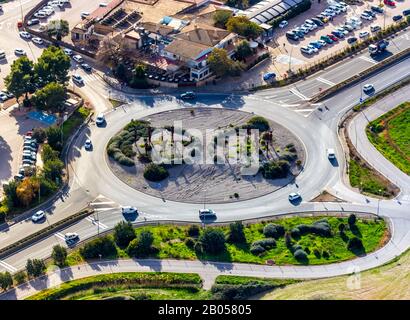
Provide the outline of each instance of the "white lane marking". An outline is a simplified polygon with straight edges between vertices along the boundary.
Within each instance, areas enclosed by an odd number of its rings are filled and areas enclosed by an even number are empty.
[[[96,225],[98,224],[101,229],[109,229],[107,228],[109,227],[104,224],[100,222],[98,222],[94,219],[90,217],[88,217],[85,219],[89,221],[93,224]]]
[[[335,84],[335,83],[326,79],[319,77],[318,77],[315,79],[323,83],[327,84],[331,86],[334,86]]]
[[[305,112],[310,112],[315,110],[313,109],[297,109],[294,111],[302,113]]]
[[[54,234],[55,236],[65,241],[65,236],[62,234],[58,232]]]
[[[294,88],[290,89],[289,91],[298,97],[303,100],[309,100],[309,98],[308,98],[304,95]]]
[[[300,106],[300,104],[281,104],[282,107],[296,107]]]
[[[105,201],[103,202],[93,202],[89,204],[92,205],[102,205],[111,204],[115,204],[115,202],[111,201]]]
[[[115,207],[107,207],[103,208],[93,208],[95,212],[96,211],[100,212],[107,211],[115,209],[118,209]]]
[[[14,272],[18,271],[16,270],[18,269],[5,262],[0,260],[0,265],[2,266],[9,271]]]
[[[378,63],[374,60],[368,57],[364,56],[360,56],[359,59],[361,59],[365,61],[369,62],[373,64],[377,64]]]

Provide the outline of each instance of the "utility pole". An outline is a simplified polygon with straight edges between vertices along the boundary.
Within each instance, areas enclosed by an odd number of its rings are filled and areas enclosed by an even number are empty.
[[[205,189],[204,192],[204,210],[206,206],[206,195],[207,189]]]
[[[294,46],[292,45],[291,44],[291,49],[289,61],[289,74],[292,72],[291,67],[292,54]]]
[[[381,198],[379,198],[378,201],[377,216],[379,217],[380,203]],[[377,190],[379,191],[379,195],[380,194],[382,190],[381,189]]]

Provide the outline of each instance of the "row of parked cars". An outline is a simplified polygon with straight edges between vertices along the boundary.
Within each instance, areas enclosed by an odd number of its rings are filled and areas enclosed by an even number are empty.
[[[296,41],[303,39],[305,35],[314,30],[322,26],[326,23],[333,19],[334,16],[343,13],[347,11],[348,5],[343,2],[338,2],[324,10],[323,12],[315,17],[306,20],[305,23],[298,27],[297,27],[290,31],[286,32],[286,38]],[[281,27],[281,25],[278,26]]]
[[[38,144],[36,140],[32,138],[32,131],[28,131],[24,137],[23,149],[22,160],[22,165],[19,169],[18,175],[14,176],[15,180],[22,180],[26,176],[34,174],[37,157]]]
[[[69,56],[74,61],[79,64],[79,65],[84,71],[88,72],[92,72],[92,68],[89,64],[85,63],[85,62],[82,56],[78,54],[74,54],[74,53],[71,49],[65,48],[63,50],[65,54]],[[73,82],[77,84],[78,85],[84,85],[84,81],[82,77],[78,74],[74,74],[72,77]]]
[[[63,8],[71,1],[68,0],[55,0],[47,2],[47,5],[44,6],[34,14],[34,17],[39,19],[43,19],[47,18],[55,13],[55,9],[56,7]]]

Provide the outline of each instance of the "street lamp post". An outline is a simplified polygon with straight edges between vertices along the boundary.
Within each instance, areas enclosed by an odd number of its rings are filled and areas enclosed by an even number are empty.
[[[379,217],[380,203],[381,198],[379,198],[378,201],[377,216]],[[381,189],[377,190],[379,191],[379,195],[380,194],[382,190]]]

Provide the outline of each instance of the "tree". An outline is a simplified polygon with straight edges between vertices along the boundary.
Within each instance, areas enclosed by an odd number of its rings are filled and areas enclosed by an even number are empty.
[[[113,240],[111,236],[104,236],[91,241],[85,244],[80,250],[80,255],[86,259],[93,259],[101,257],[108,257],[113,256],[117,254],[117,249]]]
[[[217,254],[222,252],[225,251],[225,236],[222,230],[213,228],[206,228],[200,236],[199,239],[200,243],[201,242],[204,252],[212,254]]]
[[[248,57],[253,53],[248,41],[244,40],[237,45],[236,50],[236,55],[238,59],[243,60]]]
[[[131,87],[136,88],[143,89],[148,87],[149,85],[147,81],[146,76],[145,74],[146,70],[145,66],[141,64],[137,64],[135,67],[135,69],[133,71],[133,76],[130,83]]]
[[[6,290],[13,285],[13,281],[12,277],[10,273],[6,271],[7,272],[0,273],[0,286],[4,291]]]
[[[357,219],[355,214],[350,214],[348,218],[348,224],[351,226],[355,224]]]
[[[236,33],[240,35],[249,39],[255,39],[261,35],[263,31],[263,30],[259,25],[255,23],[250,21],[246,16],[235,16],[230,18],[226,24],[227,30],[231,32]]]
[[[32,177],[31,178],[27,178],[25,179],[17,186],[16,193],[20,203],[24,206],[27,207],[32,203],[36,196],[39,190],[39,184],[37,180]]]
[[[235,75],[239,75],[242,70],[242,65],[238,62],[231,60],[228,55],[226,50],[217,48],[215,48],[209,56],[207,61],[212,72],[217,76]]]
[[[27,58],[28,57],[23,56],[14,61],[11,66],[11,70],[9,74],[5,79],[5,83],[7,90],[15,95],[17,103],[19,103],[19,98],[24,95],[27,102],[28,97],[28,93],[33,90],[34,86],[34,66],[32,61]]]
[[[229,10],[217,10],[214,14],[213,16],[214,24],[217,27],[222,28],[226,28],[226,24],[229,19],[232,15],[232,12]]]
[[[67,253],[67,249],[64,247],[60,245],[56,245],[52,247],[52,252],[51,256],[54,261],[54,263],[60,267],[64,266],[66,263]]]
[[[114,228],[114,240],[119,247],[123,248],[127,247],[132,240],[136,238],[136,237],[133,226],[132,226],[131,222],[120,221]]]
[[[54,46],[50,46],[43,51],[37,62],[34,67],[36,77],[36,81],[41,88],[52,82],[55,82],[62,85],[66,84],[69,78],[68,72],[71,66],[70,58],[67,56],[61,48]]]
[[[44,176],[48,179],[54,181],[58,180],[56,179],[61,179],[62,173],[63,175],[64,163],[59,159],[55,159],[53,160],[48,160],[48,161],[44,163],[43,170]]]
[[[50,145],[52,149],[60,151],[62,150],[62,141],[61,143],[62,133],[61,128],[60,128],[56,126],[52,126],[46,129],[47,141],[49,145]]]
[[[254,116],[246,123],[245,127],[248,127],[253,129],[257,129],[262,132],[266,131],[270,129],[270,125],[268,120],[265,118],[261,116]]]
[[[46,266],[43,260],[37,259],[28,259],[26,264],[26,268],[28,276],[35,277],[37,277],[44,274],[46,270]]]
[[[20,201],[18,196],[17,193],[17,188],[20,183],[15,180],[11,180],[6,184],[3,185],[3,189],[4,193],[5,194],[9,204],[15,207],[17,207],[20,205]]]
[[[233,243],[238,243],[238,244],[242,243],[246,243],[246,237],[244,232],[244,228],[243,224],[239,221],[232,223],[229,226],[229,233],[227,239],[228,242]]]
[[[38,143],[43,143],[47,137],[45,129],[43,128],[38,127],[33,130],[32,138],[37,140]]]
[[[43,144],[42,149],[41,155],[43,163],[47,162],[48,161],[58,159],[59,153],[59,152],[55,150],[48,144]]]
[[[64,86],[55,82],[51,82],[46,85],[41,89],[36,91],[36,92],[32,99],[33,103],[37,108],[42,110],[60,112],[64,110],[65,106],[65,102],[67,98],[66,90]]]
[[[338,225],[338,229],[340,233],[343,233],[345,231],[346,227],[347,226],[343,223],[341,223]]]
[[[168,177],[169,175],[168,171],[162,166],[154,163],[150,163],[145,167],[143,175],[145,179],[156,182],[160,181]]]
[[[349,238],[347,245],[348,250],[358,253],[360,253],[364,251],[364,247],[362,242],[359,238],[355,237],[354,237],[350,239]]]
[[[130,242],[127,248],[127,250],[128,254],[133,256],[140,257],[146,256],[151,253],[153,249],[152,246],[154,239],[153,235],[150,231],[146,231],[144,230],[134,239]]]
[[[19,285],[25,282],[27,277],[26,273],[24,272],[26,271],[21,270],[14,274],[14,278],[15,282]]]
[[[50,21],[47,27],[47,31],[49,36],[54,38],[59,41],[61,41],[63,37],[67,36],[69,33],[69,25],[68,21],[60,19],[61,20],[54,20]]]

